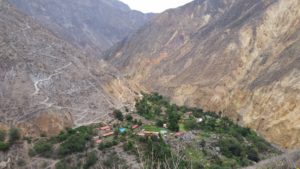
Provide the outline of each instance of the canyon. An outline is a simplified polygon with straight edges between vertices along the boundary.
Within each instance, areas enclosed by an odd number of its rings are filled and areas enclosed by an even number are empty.
[[[106,56],[106,60],[120,70],[130,82],[139,84],[148,91],[156,91],[170,97],[174,103],[191,106],[201,107],[230,117],[242,125],[250,127],[259,133],[269,141],[284,148],[296,148],[300,146],[300,128],[299,124],[300,116],[300,97],[299,93],[300,87],[300,10],[300,2],[296,0],[228,0],[224,1],[212,0],[197,0],[180,8],[169,10],[155,17],[147,26],[128,38],[122,43],[114,47]]]

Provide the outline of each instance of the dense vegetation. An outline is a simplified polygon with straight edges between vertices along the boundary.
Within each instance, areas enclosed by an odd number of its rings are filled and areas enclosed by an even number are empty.
[[[0,130],[0,151],[5,151],[9,150],[10,147],[14,144],[15,144],[15,142],[21,138],[19,129],[15,128],[12,128],[9,130],[8,137],[6,131],[2,130]],[[9,141],[6,141],[7,140]]]
[[[185,132],[192,131],[198,138],[193,140],[189,140],[189,144],[185,145],[184,151],[186,152],[187,158],[182,163],[188,164],[194,166],[193,168],[236,168],[249,165],[253,162],[257,162],[264,158],[268,155],[274,153],[278,153],[275,148],[274,148],[262,138],[258,136],[255,132],[247,128],[239,126],[229,119],[225,117],[221,117],[216,113],[210,112],[206,112],[201,109],[195,108],[190,108],[183,106],[179,106],[172,104],[165,98],[156,93],[151,94],[143,94],[144,96],[141,100],[136,103],[136,112],[147,119],[155,121],[157,127],[161,127],[166,122],[170,131],[181,131]],[[165,152],[165,154],[155,154],[159,158],[166,156],[170,156],[169,152]],[[192,112],[192,115],[186,115],[188,112]],[[162,142],[160,145],[168,146]],[[160,147],[160,151],[165,148]],[[196,121],[201,118],[200,122]],[[197,156],[197,158],[191,157],[192,156]]]
[[[158,168],[176,168],[181,169],[190,168],[199,169],[203,168],[208,169],[228,169],[246,166],[259,161],[273,154],[279,153],[272,146],[250,129],[239,126],[229,119],[212,112],[206,112],[201,109],[175,105],[159,94],[155,93],[151,94],[142,94],[145,96],[136,102],[136,112],[123,112],[117,109],[113,113],[116,120],[112,125],[113,130],[113,135],[101,138],[101,143],[97,145],[92,141],[92,137],[98,135],[96,129],[99,125],[84,126],[74,129],[67,129],[63,131],[57,136],[49,138],[44,137],[38,140],[34,141],[34,146],[29,152],[31,156],[39,156],[48,158],[61,159],[56,165],[56,169],[69,168],[82,168],[87,169],[99,162],[99,153],[106,154],[100,163],[107,168],[127,168],[126,163],[122,158],[115,153],[115,146],[122,145],[124,152],[136,156],[137,161],[141,163],[143,167],[147,169]],[[140,131],[154,132],[159,134],[143,137],[136,135]],[[75,153],[84,158],[84,161],[70,162],[71,158]],[[0,132],[0,148],[6,146],[1,144],[1,140],[6,134]],[[16,139],[14,132],[10,132],[10,137]],[[136,130],[131,127],[137,124],[140,127]],[[120,131],[121,128],[126,129],[124,133]],[[141,116],[145,118],[142,123]],[[140,115],[136,119],[136,114]]]

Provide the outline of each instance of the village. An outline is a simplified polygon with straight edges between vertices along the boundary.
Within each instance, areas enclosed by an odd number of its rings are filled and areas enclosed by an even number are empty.
[[[115,118],[108,123],[104,124],[100,124],[100,126],[96,128],[97,130],[97,135],[93,136],[93,140],[96,145],[98,145],[108,140],[112,140],[112,137],[119,134],[124,135],[127,133],[131,133],[136,136],[144,138],[152,138],[150,137],[163,138],[166,142],[169,139],[184,139],[187,132],[184,128],[183,123],[187,120],[194,117],[192,112],[186,112],[183,117],[180,121],[182,124],[178,132],[174,132],[168,129],[168,124],[163,122],[162,127],[157,126],[152,120],[147,120],[141,116],[133,112],[128,113],[123,115],[121,111],[116,111],[112,113],[111,112],[110,117]],[[197,118],[197,123],[201,123],[203,120],[203,118]],[[123,119],[122,116],[128,117]]]
[[[106,165],[109,169],[118,159],[120,164],[124,165],[132,163],[132,165],[142,162],[150,168],[154,166],[158,167],[164,163],[171,165],[175,164],[173,160],[177,160],[183,168],[207,168],[211,169],[220,168],[236,168],[254,163],[280,153],[262,138],[248,128],[242,127],[225,117],[220,117],[218,113],[210,112],[206,112],[198,108],[190,108],[173,104],[166,98],[156,93],[144,94],[135,104],[135,108],[130,110],[126,107],[121,110],[113,110],[108,114],[109,118],[99,123],[75,128],[69,128],[63,131],[59,135],[48,137],[43,137],[32,142],[29,154],[32,157],[41,157],[53,159],[60,159],[57,169],[64,169],[69,165],[66,159],[75,161],[74,154],[85,156],[86,160],[82,159],[82,163],[91,158],[93,163],[85,164],[90,166],[101,159],[101,164]],[[96,156],[105,156],[105,158],[99,158]]]

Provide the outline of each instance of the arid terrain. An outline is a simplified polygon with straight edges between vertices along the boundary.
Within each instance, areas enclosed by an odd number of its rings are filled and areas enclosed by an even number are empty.
[[[154,18],[146,28],[140,30],[126,41],[112,49],[110,54],[106,56],[107,60],[123,72],[129,79],[150,91],[155,91],[171,97],[174,102],[187,105],[204,107],[208,110],[219,112],[234,119],[243,125],[250,127],[260,133],[268,140],[285,148],[295,148],[300,146],[299,128],[300,110],[300,80],[299,76],[300,60],[299,46],[300,42],[300,2],[296,0],[228,0],[224,1],[212,0],[197,0],[180,8],[167,11]]]
[[[165,11],[159,14],[146,14],[132,10],[125,4],[116,0],[58,1],[26,0],[0,0],[0,169],[23,168],[31,168],[68,169],[78,165],[77,168],[146,168],[138,157],[139,153],[149,153],[148,148],[153,146],[158,159],[173,155],[176,145],[185,145],[184,158],[177,154],[173,157],[179,162],[176,168],[190,167],[216,169],[217,167],[230,168],[247,167],[251,168],[293,169],[300,167],[300,124],[300,0],[195,0],[183,6]],[[103,146],[99,141],[96,145],[94,137],[106,138],[102,133],[95,133],[96,129],[105,125],[110,125],[112,135]],[[165,127],[170,134],[166,136],[162,134],[142,140],[132,127],[138,124],[140,132],[159,132]],[[150,162],[153,168],[171,163],[165,159]],[[138,105],[145,93],[157,92],[144,101]],[[177,132],[186,134],[183,140],[176,136]],[[118,121],[117,112],[124,114],[124,119]],[[131,132],[121,133],[120,128],[127,128]],[[133,115],[136,121],[128,120],[128,115]],[[185,118],[188,113],[194,114]],[[127,151],[129,146],[132,151]]]
[[[154,14],[144,14],[140,12],[131,10],[126,4],[116,0],[86,0],[82,1],[64,0],[65,1],[57,0],[46,1],[36,0],[31,0],[29,4],[27,0],[9,0],[10,3],[26,14],[30,16],[62,39],[79,48],[85,53],[89,55],[99,56],[103,52],[108,49],[134,32],[144,25]]]
[[[15,125],[21,128],[25,135],[37,136],[41,133],[57,133],[66,127],[76,126],[94,122],[106,119],[105,115],[114,109],[122,107],[128,98],[132,98],[131,89],[122,80],[117,71],[102,61],[91,57],[87,57],[68,43],[57,38],[52,33],[33,22],[33,20],[18,12],[15,8],[2,0],[0,14],[0,35],[1,60],[0,71],[1,85],[0,96],[0,108],[1,106],[0,121],[1,125],[6,126]]]

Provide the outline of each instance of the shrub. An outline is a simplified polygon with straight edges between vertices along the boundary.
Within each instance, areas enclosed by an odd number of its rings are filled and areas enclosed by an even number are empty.
[[[15,128],[11,128],[9,132],[9,142],[12,144],[16,141],[20,139],[20,134],[19,129]]]
[[[123,146],[124,151],[129,151],[133,150],[134,146],[134,142],[132,141],[127,141]]]
[[[59,150],[59,154],[63,156],[74,153],[75,152],[81,152],[85,150],[86,143],[87,141],[86,137],[82,134],[74,134],[76,135],[71,135],[67,140],[60,145]]]
[[[260,161],[258,151],[254,148],[253,147],[249,147],[247,151],[247,157],[249,160],[257,162]]]
[[[220,141],[220,146],[222,154],[229,158],[234,157],[232,156],[236,156],[238,157],[242,155],[243,148],[242,147],[240,143],[241,142],[239,142],[234,138],[225,138]]]
[[[160,119],[159,118],[156,122],[156,126],[161,127],[163,127],[164,122]]]
[[[6,136],[6,132],[2,130],[0,130],[0,141],[5,141]]]
[[[123,113],[119,110],[115,110],[113,113],[116,119],[120,120],[121,121],[125,120],[124,119]]]
[[[196,119],[195,118],[191,118],[187,120],[184,122],[184,125],[185,129],[190,130],[196,129],[198,124],[197,123]]]
[[[96,163],[98,159],[97,155],[95,151],[91,152],[87,155],[87,157],[86,161],[83,167],[85,169],[87,169],[91,167],[96,164]]]
[[[7,151],[9,148],[10,147],[8,143],[2,142],[0,140],[0,151]]]
[[[35,150],[33,149],[29,149],[28,154],[30,157],[34,157],[36,154]]]
[[[125,118],[127,121],[132,121],[133,119],[134,118],[130,115],[126,115]]]
[[[113,140],[111,141],[103,142],[99,144],[98,149],[100,150],[104,150],[108,148],[110,148],[118,144],[119,142],[117,140]]]
[[[26,163],[24,159],[20,158],[18,158],[17,163],[18,166],[24,166]]]
[[[72,169],[72,167],[64,160],[59,161],[57,164],[56,162],[55,168],[58,169]]]
[[[38,140],[40,141],[36,142],[33,148],[33,149],[35,152],[35,153],[45,157],[50,157],[52,152],[52,147],[53,145],[46,140],[44,139],[42,140]]]

